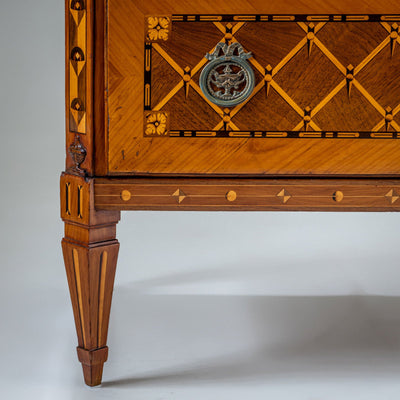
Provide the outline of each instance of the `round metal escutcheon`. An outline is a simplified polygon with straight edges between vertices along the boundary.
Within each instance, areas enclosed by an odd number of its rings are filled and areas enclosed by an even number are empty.
[[[207,99],[215,104],[224,107],[233,107],[245,101],[250,96],[254,89],[255,83],[255,79],[254,72],[247,61],[240,57],[234,56],[228,57],[220,57],[213,60],[205,66],[201,73],[199,81],[201,89]]]

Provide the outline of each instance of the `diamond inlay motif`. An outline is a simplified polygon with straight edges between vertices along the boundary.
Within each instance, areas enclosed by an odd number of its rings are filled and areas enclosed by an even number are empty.
[[[277,22],[275,23],[253,24],[248,24],[237,32],[235,35],[236,40],[242,44],[247,51],[252,51],[255,58],[262,66],[267,66],[269,63],[272,67],[276,67],[287,54],[304,38],[304,31],[296,24],[289,24],[282,22]],[[265,46],[263,46],[263,51],[254,51],[254,49],[260,42],[261,36]],[[284,35],[281,40],[277,41],[276,37],[281,36],[284,31]]]
[[[178,189],[177,191],[176,189],[176,193],[175,191],[172,196],[176,198],[176,199],[179,204],[183,202],[182,201],[186,198],[186,194],[180,189]]]
[[[236,115],[233,120],[239,128],[244,128],[248,126],[252,126],[256,129],[262,130],[266,126],[271,123],[275,126],[277,130],[290,130],[300,122],[301,122],[301,116],[293,110],[277,92],[273,89],[269,90],[268,99],[266,96],[266,88],[256,94]],[[254,116],[260,106],[264,111],[260,117],[254,120]]]
[[[366,66],[359,74],[358,78],[365,88],[379,103],[383,107],[391,106],[393,108],[399,105],[398,97],[395,95],[400,92],[400,81],[399,77],[400,65],[400,51],[396,51],[392,57],[390,53],[390,48],[388,45],[375,57],[373,62]],[[393,103],[393,99],[397,99],[397,101]]]
[[[344,78],[341,73],[322,52],[319,48],[313,46],[310,56],[308,56],[307,48],[303,47],[296,56],[285,65],[275,78],[277,82],[302,109],[308,106],[313,108],[329,94],[339,83]]]
[[[387,33],[381,24],[368,22],[358,23],[327,23],[317,36],[345,67],[350,64],[357,65],[363,61],[387,36]]]
[[[390,204],[393,204],[399,199],[400,195],[393,189],[392,188],[385,196],[386,200],[387,199]]]
[[[277,196],[284,204],[288,202],[288,201],[291,197],[290,193],[288,192],[284,189],[282,189],[277,195]]]
[[[340,120],[344,131],[345,129],[350,131],[357,130],[367,130],[371,129],[371,121],[373,125],[378,123],[383,117],[357,89],[353,87],[351,93],[351,100],[349,100],[346,88],[344,86],[333,99],[315,115],[314,120],[318,125],[323,127],[328,130],[334,130],[336,125],[334,122]],[[354,112],[350,114],[346,112],[345,108],[341,107],[341,104],[345,104],[349,102],[351,101]]]

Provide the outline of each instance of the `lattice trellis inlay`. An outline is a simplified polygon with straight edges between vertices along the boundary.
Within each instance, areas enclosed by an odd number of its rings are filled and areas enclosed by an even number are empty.
[[[203,53],[199,54],[198,62],[193,65],[185,65],[171,46],[175,45],[175,36],[166,44],[159,40],[152,42],[147,38],[145,45],[145,113],[170,113],[170,130],[164,133],[172,137],[238,137],[333,138],[400,138],[400,119],[395,119],[400,110],[400,89],[394,107],[379,101],[366,89],[366,80],[361,73],[371,66],[378,55],[384,54],[388,64],[399,65],[400,51],[396,46],[400,44],[399,25],[400,17],[392,15],[380,16],[374,15],[284,16],[262,15],[224,16],[172,16],[168,28],[172,33],[176,28],[178,40],[180,32],[184,32],[188,23],[202,23],[203,27],[218,32],[218,38],[207,51],[212,53],[219,41],[231,44],[240,41],[245,51],[254,53],[249,61],[258,77],[252,95],[240,104],[230,108],[222,108],[206,99],[199,86],[199,74],[208,62]],[[328,25],[339,23],[345,29],[350,29],[349,24],[364,26],[358,35],[374,36],[368,31],[372,24],[380,29],[382,38],[377,45],[373,44],[361,61],[357,60],[351,63],[344,63],[340,52],[331,50],[336,37],[321,39],[322,34]],[[276,42],[280,40],[280,35],[285,33],[283,25],[296,29],[296,41],[278,62],[262,63],[257,56],[261,52],[264,36],[260,36],[260,46],[256,49],[247,47],[246,30],[264,26],[272,27],[275,23],[276,28],[270,31],[277,35]],[[316,59],[329,65],[332,76],[324,76],[324,71],[318,71],[322,78],[318,83],[325,91],[316,104],[303,105],[295,87],[286,87],[281,78],[288,71],[298,65],[306,72],[299,79],[308,79],[319,66],[315,65]],[[190,96],[200,99],[209,115],[214,114],[213,118],[202,118],[210,121],[216,117],[220,121],[212,126],[194,128],[185,126],[185,112],[188,119],[198,111]],[[275,118],[291,113],[291,127],[283,129],[274,125],[271,117],[265,117],[267,123],[262,127],[241,121],[250,111],[254,113],[254,121],[261,120],[260,116],[275,112]],[[337,119],[335,128],[324,122],[326,117],[322,110],[334,108],[337,101],[343,101],[345,93],[347,103],[340,107],[344,112]],[[352,130],[341,127],[341,120],[348,118],[361,119],[366,107],[370,110],[371,119]],[[172,81],[177,83],[161,94],[161,89],[154,86],[158,79],[163,79],[155,74],[163,68],[170,74]],[[274,109],[278,101],[285,104],[285,108]],[[161,136],[152,133],[146,127],[145,136]],[[154,70],[155,55],[161,60]],[[156,89],[158,94],[155,102],[151,96]],[[396,74],[396,70],[388,68],[388,74]],[[196,45],[186,51],[193,53]],[[308,91],[316,90],[311,86]],[[358,43],[349,43],[350,47]],[[370,123],[366,130],[365,123]]]

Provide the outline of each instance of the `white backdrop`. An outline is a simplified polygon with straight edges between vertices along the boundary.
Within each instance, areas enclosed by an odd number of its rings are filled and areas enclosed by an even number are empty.
[[[111,355],[105,380],[112,383],[94,391],[84,388],[74,352],[75,336],[60,246],[63,226],[59,218],[58,178],[64,164],[64,10],[63,0],[15,1],[2,3],[0,17],[0,111],[1,121],[0,168],[1,205],[0,254],[1,267],[0,294],[1,342],[0,391],[14,399],[36,391],[37,398],[90,398],[96,396],[133,399],[186,398],[237,398],[273,395],[277,398],[316,399],[347,398],[340,380],[348,352],[357,348],[374,349],[383,357],[379,367],[390,366],[386,375],[373,369],[377,361],[370,353],[358,352],[359,361],[346,366],[357,375],[345,383],[360,389],[360,376],[365,373],[377,379],[376,385],[370,379],[356,398],[399,398],[400,391],[396,379],[400,366],[399,319],[396,309],[400,304],[399,233],[400,213],[221,213],[141,212],[123,213],[117,232],[121,244],[110,338]],[[283,338],[282,347],[296,348],[292,338],[329,335],[333,328],[340,340],[310,341],[303,358],[271,356],[277,366],[265,368],[265,361],[256,349],[269,334],[273,343]],[[198,370],[192,364],[178,368],[174,363],[219,354],[225,344],[227,353],[244,350],[250,359],[227,358],[219,367],[204,360]],[[319,360],[307,364],[307,354],[318,353],[321,348],[331,349],[331,354],[342,354],[319,379]],[[283,376],[263,387],[264,376],[276,370]],[[359,295],[359,302],[352,297],[312,300],[317,296]],[[231,363],[245,366],[235,371],[228,368]],[[387,328],[371,336],[378,324]],[[397,296],[381,300],[368,295]],[[160,378],[156,373],[161,367],[166,369]],[[224,386],[238,384],[233,392]],[[305,368],[310,374],[295,374]],[[211,380],[216,384],[210,389],[207,385]],[[172,374],[168,369],[172,364],[175,368]],[[277,329],[273,332],[268,321]]]

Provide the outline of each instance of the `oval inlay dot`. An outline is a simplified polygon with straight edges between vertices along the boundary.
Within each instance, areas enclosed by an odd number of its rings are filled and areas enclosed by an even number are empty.
[[[343,200],[344,196],[343,192],[339,191],[335,191],[337,192],[334,192],[332,197],[334,201],[339,202],[341,202]]]
[[[131,199],[131,195],[130,191],[126,190],[123,190],[121,193],[121,199],[124,201],[129,201]]]
[[[226,197],[227,200],[231,202],[235,201],[237,197],[237,195],[235,191],[231,190],[232,191],[227,192]]]

